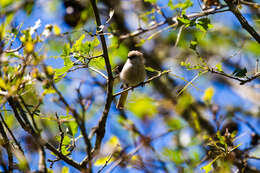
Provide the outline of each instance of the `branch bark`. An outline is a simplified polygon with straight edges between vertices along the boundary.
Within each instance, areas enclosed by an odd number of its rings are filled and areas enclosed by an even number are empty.
[[[108,77],[107,84],[107,96],[105,106],[103,112],[103,113],[98,123],[98,125],[95,132],[96,134],[96,139],[94,151],[98,151],[100,147],[102,141],[105,134],[105,129],[107,118],[113,99],[113,78],[111,66],[108,54],[108,52],[105,38],[103,34],[103,33],[102,29],[99,36],[101,41],[103,52],[103,56],[105,61],[106,69]],[[101,22],[98,9],[97,7],[96,0],[91,0],[91,4],[95,15],[97,26],[97,28],[100,28],[101,24],[102,26]]]
[[[228,5],[230,10],[236,17],[239,21],[242,26],[260,45],[260,37],[259,35],[254,29],[247,21],[240,12],[237,7],[232,1],[228,0],[224,0],[227,4]]]

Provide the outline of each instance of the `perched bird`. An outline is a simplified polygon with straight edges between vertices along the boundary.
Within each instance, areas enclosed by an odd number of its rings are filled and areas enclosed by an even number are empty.
[[[128,58],[122,69],[122,70],[119,75],[120,79],[123,83],[122,88],[125,89],[128,87],[134,86],[138,84],[139,84],[145,80],[146,74],[144,63],[143,55],[141,52],[134,50],[135,51],[130,51],[128,54]],[[117,104],[117,109],[124,109],[124,105],[126,101],[128,93],[129,92],[125,92],[123,93],[122,93]]]

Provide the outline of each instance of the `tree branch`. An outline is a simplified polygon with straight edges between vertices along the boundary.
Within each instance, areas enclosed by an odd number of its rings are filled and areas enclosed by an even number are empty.
[[[230,10],[236,17],[239,21],[242,26],[260,45],[260,37],[256,31],[254,29],[247,21],[240,12],[237,7],[232,1],[228,0],[224,0],[227,4],[228,5]]]
[[[123,93],[124,93],[137,87],[142,86],[148,83],[157,78],[161,77],[161,76],[169,73],[171,71],[169,70],[166,71],[160,72],[156,75],[143,82],[131,87],[129,87],[125,89],[124,90],[117,93],[112,96],[115,97],[122,94]]]
[[[147,28],[140,28],[137,30],[131,33],[126,34],[119,36],[119,40],[123,41],[125,39],[133,37],[138,36],[147,32],[151,31],[160,27],[164,25],[165,24],[169,23],[171,25],[177,22],[177,20],[178,16],[174,16],[176,17],[168,18],[164,21],[157,23]],[[222,6],[222,7],[218,9],[214,8],[209,9],[201,12],[189,14],[186,16],[190,19],[194,19],[210,15],[218,13],[222,13],[230,10],[228,9],[223,9],[227,7],[226,6]]]
[[[254,8],[260,8],[260,4],[256,3],[243,0],[240,0],[240,3]]]
[[[246,83],[250,82],[255,79],[259,77],[260,77],[260,72],[255,73],[253,76],[249,77],[248,77],[245,79],[233,76],[230,75],[223,72],[218,71],[212,68],[207,70],[209,71],[209,72],[224,76],[228,78],[236,80],[240,82],[240,85],[244,85]]]
[[[97,151],[99,150],[102,140],[105,134],[105,129],[107,118],[111,105],[113,98],[113,78],[111,66],[108,54],[108,52],[105,38],[103,34],[103,33],[102,29],[99,36],[101,41],[103,52],[103,56],[105,61],[106,69],[108,75],[107,86],[107,96],[105,105],[102,116],[98,123],[98,125],[95,132],[96,134],[96,139],[95,146],[94,150]],[[101,22],[98,9],[97,7],[96,0],[91,0],[91,4],[95,15],[97,26],[97,28],[100,28],[101,24],[102,26]]]

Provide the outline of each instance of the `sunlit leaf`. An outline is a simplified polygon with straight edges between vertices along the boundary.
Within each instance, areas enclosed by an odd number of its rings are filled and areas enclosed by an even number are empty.
[[[210,24],[210,19],[208,18],[201,18],[197,21],[196,26],[197,28],[204,32],[205,32],[209,29],[213,28],[213,26],[214,25]]]
[[[119,146],[120,146],[120,144],[119,140],[116,136],[112,136],[106,143],[106,145],[107,145],[112,148]]]
[[[193,6],[193,2],[190,0],[186,0],[186,1],[182,3],[183,2],[176,3],[178,4],[174,5],[173,4],[171,1],[173,0],[169,0],[168,5],[171,9],[171,10],[175,10],[175,9],[179,8],[183,10],[184,10],[192,6]]]
[[[223,66],[219,63],[220,64],[216,64],[216,68],[219,72],[223,72],[222,67]]]
[[[183,163],[184,159],[183,160],[183,155],[182,151],[177,149],[178,150],[173,150],[168,148],[164,148],[163,153],[163,155],[167,156],[169,159],[177,165],[179,165]]]
[[[157,113],[157,109],[155,104],[155,100],[154,100],[146,95],[142,94],[133,94],[129,100],[127,105],[128,109],[138,117],[141,118],[146,117],[144,116],[152,117]],[[147,109],[148,108],[150,109]]]
[[[156,0],[144,0],[145,2],[156,3],[158,1]]]
[[[206,102],[211,102],[212,98],[214,95],[215,91],[213,87],[210,87],[206,89],[203,96],[203,101]]]
[[[206,172],[204,173],[210,173],[208,172],[212,171],[212,167],[213,161],[209,163],[205,166],[201,168]]]
[[[107,165],[114,161],[115,159],[113,157],[107,156],[105,157],[101,157],[96,160],[94,164],[96,166],[101,166],[107,164]]]
[[[69,168],[65,166],[64,166],[61,171],[61,173],[69,173]]]
[[[190,42],[190,48],[194,50],[196,50],[196,48],[198,43],[196,39],[191,41]]]
[[[56,25],[53,26],[53,31],[55,35],[59,35],[61,33],[61,29]]]

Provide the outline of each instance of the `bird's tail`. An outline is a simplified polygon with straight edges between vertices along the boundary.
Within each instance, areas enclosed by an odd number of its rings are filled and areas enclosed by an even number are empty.
[[[126,92],[125,92],[121,94],[118,102],[116,108],[119,109],[124,109],[124,106],[127,98],[128,92],[127,90]]]

